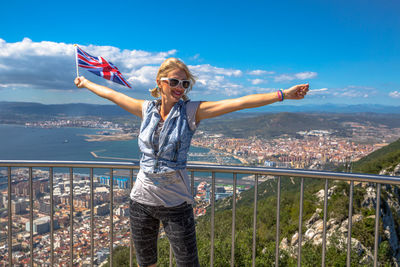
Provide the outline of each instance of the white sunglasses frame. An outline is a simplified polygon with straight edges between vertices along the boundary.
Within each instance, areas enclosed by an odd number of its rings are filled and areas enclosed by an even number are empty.
[[[180,87],[179,86],[180,84],[182,88],[186,90],[190,88],[191,88],[192,84],[191,80],[181,80],[174,78],[170,78],[164,77],[159,80],[161,81],[168,81],[168,85],[172,88]],[[179,83],[175,86],[171,86],[170,84],[170,80],[172,79],[179,81],[177,82]],[[189,82],[189,85],[186,89],[183,85],[183,82]]]

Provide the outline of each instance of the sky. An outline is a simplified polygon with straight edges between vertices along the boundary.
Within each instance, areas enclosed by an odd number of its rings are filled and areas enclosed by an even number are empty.
[[[400,106],[400,2],[396,0],[378,1],[361,0],[313,1],[139,1],[32,1],[14,1],[2,2],[0,14],[0,101],[18,101],[51,104],[78,103],[111,104],[85,89],[75,88],[73,81],[76,76],[75,53],[74,43],[94,56],[101,56],[115,64],[131,85],[132,89],[113,83],[80,69],[78,73],[95,82],[139,99],[151,99],[148,89],[155,87],[155,78],[159,65],[169,57],[177,57],[185,62],[198,79],[189,97],[194,100],[217,100],[239,97],[250,94],[274,92],[297,84],[310,83],[310,89],[324,89],[317,91],[310,91],[306,98],[300,101],[291,100],[294,105],[355,104],[374,104]]]

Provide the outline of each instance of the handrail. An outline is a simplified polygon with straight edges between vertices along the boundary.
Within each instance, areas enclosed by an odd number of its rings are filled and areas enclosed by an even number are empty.
[[[278,168],[258,167],[241,166],[231,165],[224,165],[202,164],[189,163],[187,166],[187,171],[212,172],[246,174],[254,174],[280,176],[304,177],[313,178],[335,180],[340,180],[362,182],[372,182],[396,185],[400,185],[400,177],[396,176],[376,175],[372,174],[336,172],[315,170],[295,169]],[[139,161],[127,162],[112,162],[90,161],[55,161],[33,160],[0,160],[0,167],[43,167],[86,168],[112,168],[116,169],[120,168],[135,169],[139,169]]]

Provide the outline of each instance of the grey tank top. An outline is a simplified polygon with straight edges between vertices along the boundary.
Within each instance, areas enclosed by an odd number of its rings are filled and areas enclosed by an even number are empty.
[[[135,201],[146,205],[171,207],[179,205],[185,202],[192,204],[194,203],[193,197],[191,193],[190,180],[186,170],[179,170],[172,172],[160,174],[154,174],[146,173],[140,170],[135,183],[131,191],[130,198]],[[187,117],[191,130],[195,131],[197,127],[195,119],[196,111],[201,101],[196,101],[194,102],[189,102],[186,107]],[[142,112],[145,112],[150,101],[144,101],[142,108]],[[162,124],[158,125],[161,130]]]

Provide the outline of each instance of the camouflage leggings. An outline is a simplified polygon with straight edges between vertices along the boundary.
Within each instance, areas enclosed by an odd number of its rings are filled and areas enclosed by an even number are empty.
[[[142,204],[131,200],[130,205],[130,215],[131,231],[134,242],[136,253],[136,257],[139,265],[145,267],[157,263],[157,240],[159,232],[160,220],[164,226],[164,230],[171,244],[176,261],[177,266],[199,266],[197,250],[195,227],[192,205],[185,202],[178,206],[174,207],[152,206]]]

